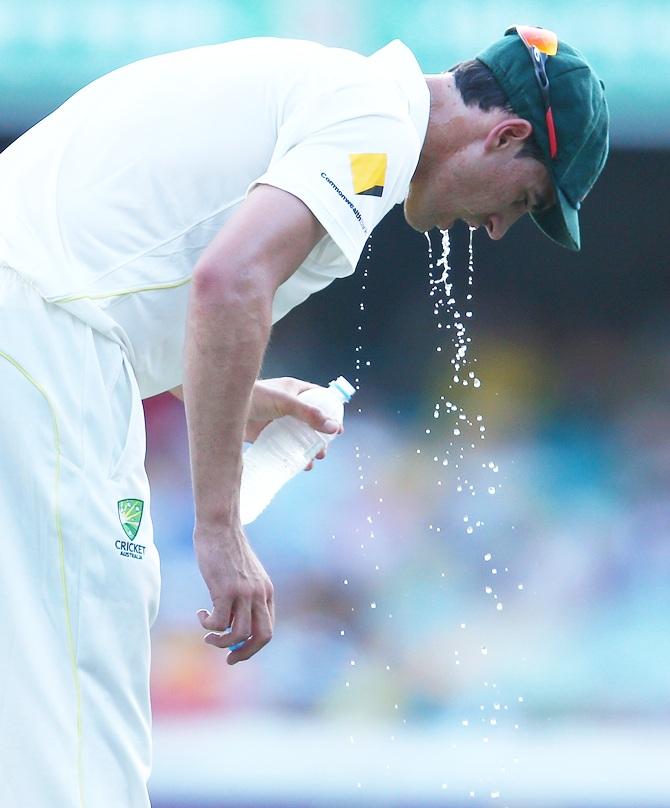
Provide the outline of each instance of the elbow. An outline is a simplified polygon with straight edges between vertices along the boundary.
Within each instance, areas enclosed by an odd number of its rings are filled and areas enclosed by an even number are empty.
[[[197,298],[205,300],[214,297],[222,297],[234,288],[234,273],[223,270],[222,268],[211,263],[199,261],[195,266],[192,277],[192,292]]]
[[[271,307],[274,294],[274,290],[267,289],[259,279],[262,274],[253,271],[252,267],[240,266],[223,267],[207,262],[197,263],[193,273],[191,294],[194,302],[199,306],[220,308],[233,306],[248,310],[259,308]]]

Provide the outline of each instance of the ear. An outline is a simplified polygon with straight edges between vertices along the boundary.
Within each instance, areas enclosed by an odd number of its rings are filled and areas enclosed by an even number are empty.
[[[532,124],[527,120],[520,118],[507,118],[493,126],[486,137],[484,144],[485,151],[493,151],[508,148],[512,146],[520,147],[521,143],[532,133],[533,129]]]

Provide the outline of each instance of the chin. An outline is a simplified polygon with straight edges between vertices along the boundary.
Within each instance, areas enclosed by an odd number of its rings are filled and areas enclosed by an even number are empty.
[[[427,231],[435,226],[435,222],[430,220],[413,209],[412,204],[408,204],[408,200],[406,199],[403,205],[404,216],[407,223],[415,230],[422,233]]]

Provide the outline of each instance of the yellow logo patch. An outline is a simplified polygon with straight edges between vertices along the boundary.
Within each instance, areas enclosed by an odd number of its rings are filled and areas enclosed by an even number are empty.
[[[387,153],[360,153],[358,154],[349,154],[354,191],[358,195],[369,195],[381,197],[383,192],[387,167]]]

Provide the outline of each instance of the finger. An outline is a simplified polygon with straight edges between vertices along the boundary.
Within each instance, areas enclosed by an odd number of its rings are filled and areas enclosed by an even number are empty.
[[[205,636],[204,641],[208,644],[224,649],[241,642],[245,642],[250,636],[251,632],[251,608],[249,603],[242,602],[236,603],[233,610],[232,620],[229,631],[227,627],[214,633],[210,633]]]
[[[209,633],[205,635],[204,640],[205,643],[223,650],[228,649],[233,646],[239,646],[244,645],[245,641],[249,638],[248,634],[244,639],[233,639],[233,630],[220,633]]]
[[[252,636],[239,648],[233,651],[228,655],[227,660],[228,664],[233,665],[238,662],[247,660],[269,643],[272,637],[272,623],[269,609],[267,603],[261,603],[259,602],[253,610]]]
[[[317,453],[312,461],[305,467],[305,471],[311,471],[314,465],[314,460],[322,460],[326,458],[327,454],[327,447],[324,447]]]
[[[275,611],[274,592],[273,588],[267,598],[267,604],[271,622],[271,626],[274,627],[275,621]]]
[[[291,415],[306,423],[321,432],[328,434],[338,434],[342,426],[340,422],[330,417],[318,407],[308,404],[296,396],[281,392],[277,392],[276,405],[279,414],[284,415]]]
[[[232,601],[218,601],[211,613],[207,609],[202,609],[197,612],[197,615],[203,628],[212,631],[222,631],[230,627],[231,621]]]

